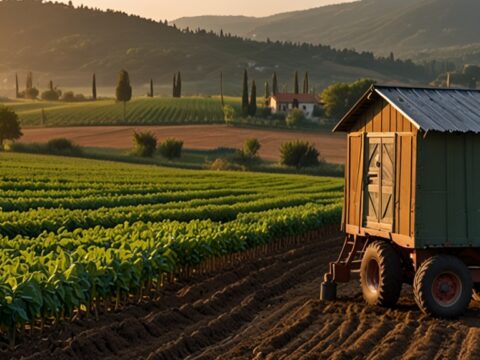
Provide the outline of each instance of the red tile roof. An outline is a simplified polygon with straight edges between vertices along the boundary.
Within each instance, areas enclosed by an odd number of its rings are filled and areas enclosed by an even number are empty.
[[[304,94],[282,93],[278,93],[278,94],[271,96],[276,99],[277,102],[282,103],[293,103],[294,99],[295,99],[300,103],[318,103],[319,101],[316,95],[310,94]]]

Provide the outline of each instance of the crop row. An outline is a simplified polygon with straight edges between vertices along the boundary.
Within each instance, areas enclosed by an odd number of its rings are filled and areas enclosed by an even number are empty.
[[[43,209],[35,209],[24,212],[10,212],[0,213],[0,224],[1,222],[0,235],[13,237],[17,235],[30,236],[35,236],[44,231],[55,232],[61,228],[71,230],[79,228],[84,229],[97,226],[110,227],[126,222],[174,220],[181,221],[189,221],[197,219],[208,219],[225,222],[233,220],[241,213],[261,211],[276,208],[284,208],[301,205],[312,202],[327,204],[338,202],[341,194],[335,193],[331,196],[320,193],[305,195],[289,195],[284,197],[267,199],[263,198],[253,200],[248,197],[242,201],[240,196],[234,203],[218,204],[211,202],[194,207],[183,204],[177,207],[170,204],[166,206],[135,206],[112,208],[100,208],[95,210]]]
[[[43,116],[41,106],[17,106],[16,108],[24,125],[32,126],[41,124],[49,126],[60,125],[69,125],[128,124],[132,123],[141,124],[208,123],[218,123],[223,122],[223,111],[219,99],[210,98],[189,97],[181,99],[161,98],[135,98],[127,105],[127,118],[123,120],[123,107],[119,104],[112,100],[101,100],[94,102],[77,103],[73,104],[60,103],[49,103],[50,106],[44,108]]]
[[[8,239],[0,240],[0,265],[3,271],[0,277],[0,327],[9,332],[13,342],[17,327],[37,319],[43,320],[51,317],[70,316],[75,309],[91,309],[100,301],[112,301],[117,308],[124,294],[138,294],[159,286],[162,274],[174,272],[183,267],[195,267],[207,259],[244,251],[263,244],[267,244],[280,237],[292,234],[300,234],[338,222],[342,208],[339,204],[326,206],[310,204],[285,210],[271,210],[251,216],[247,214],[240,216],[237,220],[224,224],[214,222],[210,220],[197,220],[186,223],[168,221],[157,223],[138,222],[133,224],[126,223],[109,229],[98,227],[84,230],[78,229],[71,232],[64,230],[56,234],[43,234],[36,238],[17,238],[15,242]]]

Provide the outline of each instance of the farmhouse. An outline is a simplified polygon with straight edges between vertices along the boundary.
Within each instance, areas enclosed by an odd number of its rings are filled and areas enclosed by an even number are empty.
[[[294,108],[300,108],[304,113],[306,118],[310,119],[314,117],[314,112],[315,106],[319,106],[319,102],[317,96],[313,94],[278,93],[278,94],[271,96],[268,100],[268,105],[271,109],[272,113],[287,113]]]
[[[473,282],[476,291],[480,290],[480,121],[480,91],[473,90],[372,86],[368,91],[336,126],[334,131],[348,133],[344,209],[342,225],[347,235],[344,247],[338,261],[333,263],[325,279],[340,282],[348,281],[352,273],[359,273],[364,297],[370,304],[388,306],[397,302],[402,282],[413,283],[417,304],[427,313],[448,317],[459,315],[470,301]],[[386,279],[379,282],[380,275]]]

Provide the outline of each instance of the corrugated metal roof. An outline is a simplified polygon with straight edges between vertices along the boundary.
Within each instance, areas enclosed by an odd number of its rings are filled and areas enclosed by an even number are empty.
[[[372,93],[376,93],[387,101],[405,116],[419,129],[426,131],[453,132],[469,132],[480,133],[480,91],[476,90],[429,88],[420,88],[393,86],[379,86],[375,85],[366,93],[338,124],[333,131],[348,131],[350,127],[355,121],[360,112],[362,112],[371,96]]]
[[[480,91],[474,90],[446,89],[423,88],[390,87],[382,86],[376,86],[374,90],[387,100],[412,121],[419,128],[426,131],[455,132],[471,132],[480,133]]]

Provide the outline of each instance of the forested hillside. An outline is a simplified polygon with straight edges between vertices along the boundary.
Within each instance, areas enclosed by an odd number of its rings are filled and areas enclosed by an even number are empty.
[[[61,88],[75,86],[88,88],[92,73],[97,72],[97,81],[100,88],[114,87],[117,72],[125,67],[131,74],[135,95],[145,95],[147,91],[146,83],[153,77],[158,92],[169,93],[173,71],[182,70],[185,94],[210,94],[219,92],[219,73],[223,70],[226,92],[235,95],[240,93],[243,68],[249,69],[250,76],[260,83],[269,78],[274,71],[278,72],[280,86],[291,86],[294,70],[309,71],[312,84],[319,89],[334,81],[349,81],[362,77],[372,78],[380,81],[427,82],[434,77],[431,70],[408,61],[401,61],[387,57],[378,59],[371,53],[360,53],[350,50],[336,50],[328,46],[301,44],[297,41],[287,43],[281,42],[260,42],[238,38],[227,34],[216,34],[203,31],[181,31],[169,25],[113,11],[105,12],[83,7],[77,8],[63,4],[45,3],[32,0],[25,1],[5,0],[0,2],[0,41],[0,91],[12,94],[14,86],[14,73],[19,72],[21,87],[26,71],[34,71],[34,85],[43,90],[51,78]]]
[[[475,0],[363,0],[350,3],[322,7],[261,18],[215,17],[182,18],[174,22],[181,28],[199,26],[206,29],[222,29],[248,38],[299,41],[327,44],[336,47],[372,51],[379,55],[387,55],[393,51],[397,56],[428,60],[436,58],[448,59],[457,62],[480,61],[480,27],[477,22],[480,11],[480,2]]]

